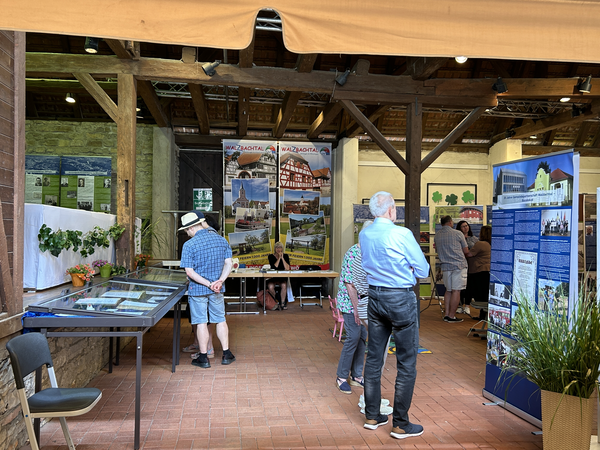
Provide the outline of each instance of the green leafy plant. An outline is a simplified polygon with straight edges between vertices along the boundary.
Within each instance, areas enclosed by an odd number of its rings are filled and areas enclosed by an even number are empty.
[[[97,226],[92,229],[83,236],[81,249],[80,254],[84,257],[95,253],[95,248],[97,247],[108,248],[110,244],[108,230],[105,230]]]
[[[575,301],[573,313],[568,318],[565,311],[560,309],[558,302],[547,302],[549,310],[541,311],[534,305],[521,298],[520,305],[507,331],[516,337],[507,358],[507,364],[502,370],[509,376],[522,375],[535,383],[543,390],[589,399],[597,385],[597,381],[600,375],[600,307],[595,298],[595,294],[581,290]],[[507,374],[510,370],[515,374]]]
[[[72,247],[74,251],[77,251],[82,242],[81,240],[82,232],[69,230],[65,231],[60,230],[54,231],[44,223],[38,232],[39,248],[43,252],[48,250],[53,256],[58,257],[64,248],[67,250]]]
[[[111,272],[111,276],[119,275],[124,274],[128,271],[127,270],[124,266],[118,265],[114,265],[112,268]]]
[[[108,231],[108,234],[112,237],[115,242],[121,237],[125,230],[125,227],[120,225],[116,223],[110,227]]]

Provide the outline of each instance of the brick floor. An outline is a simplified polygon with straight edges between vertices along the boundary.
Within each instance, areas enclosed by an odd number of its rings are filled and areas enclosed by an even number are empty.
[[[534,450],[542,448],[542,437],[531,434],[536,428],[502,408],[482,405],[487,400],[480,394],[484,384],[485,358],[485,342],[466,334],[475,321],[469,319],[462,323],[443,323],[437,304],[422,312],[420,344],[433,353],[418,356],[418,375],[411,411],[411,420],[426,427],[423,436],[397,441],[389,436],[391,423],[374,431],[363,429],[364,418],[357,405],[362,390],[354,387],[351,395],[340,394],[335,385],[335,374],[342,344],[331,336],[333,321],[328,308],[306,307],[302,310],[294,302],[287,311],[270,312],[266,315],[228,316],[231,349],[237,360],[229,366],[220,365],[221,349],[216,338],[216,356],[210,369],[192,367],[189,354],[182,354],[176,373],[171,373],[171,341],[172,319],[165,318],[144,336],[142,381],[141,446],[147,449],[254,449],[283,448],[453,450],[457,449]],[[102,402],[87,415],[68,419],[74,441],[80,450],[133,449],[135,353],[133,342],[121,353],[121,364],[109,375],[105,369],[89,384],[103,390]],[[66,449],[58,420],[53,420],[42,428],[41,437],[43,450]],[[392,401],[395,376],[395,356],[388,357],[382,379],[382,394]],[[182,324],[182,347],[192,342],[191,328],[186,320]]]

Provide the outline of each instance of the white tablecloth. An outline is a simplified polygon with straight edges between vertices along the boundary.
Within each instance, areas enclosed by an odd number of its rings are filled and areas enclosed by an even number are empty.
[[[23,284],[24,288],[44,289],[62,284],[71,280],[70,276],[66,274],[66,269],[79,264],[91,263],[99,259],[115,263],[115,249],[113,240],[108,248],[97,248],[93,254],[83,258],[79,252],[74,252],[72,248],[68,250],[63,250],[58,257],[51,255],[49,251],[41,252],[39,248],[38,233],[43,223],[55,230],[79,230],[84,233],[91,230],[96,225],[106,230],[116,222],[116,216],[110,214],[35,204],[25,203],[24,242],[24,265]]]

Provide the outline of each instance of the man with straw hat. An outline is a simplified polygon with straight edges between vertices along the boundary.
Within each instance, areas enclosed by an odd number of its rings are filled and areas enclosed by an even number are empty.
[[[196,211],[192,211],[181,217],[182,227],[178,230],[184,230],[192,238],[183,245],[180,267],[184,268],[189,279],[188,296],[192,324],[197,326],[199,346],[199,353],[197,358],[192,360],[193,365],[204,368],[211,368],[207,355],[208,339],[209,338],[207,324],[209,315],[212,323],[216,323],[216,331],[223,349],[222,364],[227,365],[235,361],[235,357],[229,349],[228,334],[228,327],[225,320],[224,289],[224,283],[232,268],[232,251],[228,242],[206,223],[203,213]]]

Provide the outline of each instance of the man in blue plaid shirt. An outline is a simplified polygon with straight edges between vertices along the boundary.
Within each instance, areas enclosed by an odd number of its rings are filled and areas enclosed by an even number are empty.
[[[232,251],[228,242],[213,229],[208,226],[202,213],[198,211],[192,211],[182,217],[182,227],[178,230],[184,230],[192,238],[183,245],[180,267],[184,268],[189,279],[188,296],[192,325],[197,325],[197,329],[199,345],[199,356],[191,361],[193,365],[204,368],[211,368],[207,355],[208,341],[209,336],[207,325],[209,315],[211,323],[216,323],[216,330],[223,349],[222,364],[231,364],[236,359],[229,349],[228,334],[228,327],[225,320],[224,289],[223,284],[232,269]]]

